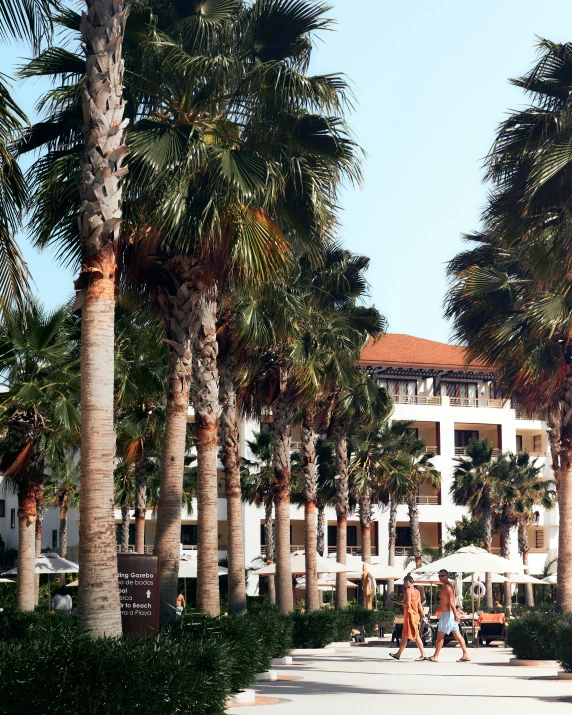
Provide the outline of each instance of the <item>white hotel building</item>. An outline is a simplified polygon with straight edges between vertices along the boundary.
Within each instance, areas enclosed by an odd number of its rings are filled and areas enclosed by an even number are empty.
[[[411,420],[419,436],[435,455],[433,462],[442,474],[441,490],[422,486],[417,497],[423,543],[434,548],[449,538],[447,528],[454,525],[467,510],[453,504],[449,494],[455,457],[463,454],[465,446],[471,438],[489,438],[497,451],[526,450],[544,465],[544,477],[550,477],[546,426],[540,419],[522,414],[513,403],[495,397],[492,371],[476,363],[465,364],[464,348],[404,335],[388,334],[364,350],[361,362],[379,384],[387,388],[395,403],[393,419]],[[530,528],[530,573],[540,573],[547,560],[556,556],[558,529],[558,510],[546,512],[539,508],[537,523]],[[243,504],[245,557],[247,565],[263,553],[263,509]],[[17,547],[17,503],[15,495],[0,492],[0,533],[7,547]],[[388,513],[374,506],[372,533],[372,551],[375,559],[386,562],[388,547]],[[411,544],[406,504],[398,507],[396,566],[402,565]],[[227,543],[226,502],[224,495],[224,474],[219,461],[218,535],[220,558],[226,557]],[[58,511],[50,508],[44,520],[42,549],[58,548]],[[196,501],[192,513],[182,512],[181,541],[184,549],[196,549]],[[291,506],[291,550],[303,549],[304,539],[303,509]],[[355,513],[348,518],[348,550],[359,555],[362,550],[358,517]],[[77,555],[79,528],[77,510],[71,510],[69,517],[68,556],[72,558]],[[326,544],[330,554],[336,551],[336,515],[333,507],[326,511],[327,523]],[[246,442],[260,425],[246,420],[241,426],[241,456],[249,457]],[[146,551],[152,552],[156,523],[154,515],[148,510],[145,537]],[[299,428],[294,428],[292,438],[294,450],[300,438]],[[249,590],[256,593],[257,579],[249,578]],[[493,539],[493,551],[500,552],[499,535]],[[516,534],[513,534],[513,557],[518,557]],[[117,509],[115,522],[120,523],[120,513]]]

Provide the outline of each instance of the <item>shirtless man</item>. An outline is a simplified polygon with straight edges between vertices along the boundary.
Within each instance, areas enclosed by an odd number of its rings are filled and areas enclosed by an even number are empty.
[[[452,634],[461,647],[463,653],[462,658],[456,662],[470,662],[466,648],[465,642],[460,632],[459,625],[460,618],[456,603],[454,590],[449,582],[448,573],[445,569],[439,572],[439,579],[442,585],[440,596],[440,605],[442,613],[438,625],[438,632],[435,652],[433,656],[427,659],[429,662],[438,662],[438,658],[444,642],[445,635]]]

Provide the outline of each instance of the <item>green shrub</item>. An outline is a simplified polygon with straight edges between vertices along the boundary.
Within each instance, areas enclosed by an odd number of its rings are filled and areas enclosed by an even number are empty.
[[[338,639],[338,612],[333,610],[323,610],[309,613],[296,612],[291,615],[293,623],[293,648],[322,648],[326,645]]]
[[[559,632],[558,641],[556,649],[556,657],[563,669],[567,672],[572,672],[572,619],[567,618],[565,623],[562,626]]]
[[[508,621],[507,634],[508,644],[513,648],[514,656],[520,659],[545,660],[553,660],[557,658],[557,651],[560,641],[560,633],[572,623],[572,615],[559,615],[552,613],[547,614],[533,612],[525,616]]]
[[[23,611],[13,608],[0,612],[0,641],[13,640],[27,640],[45,637],[55,631],[59,634],[81,632],[81,629],[76,620],[64,612],[60,611],[51,612],[47,610]]]
[[[203,625],[188,638],[166,633],[155,639],[140,639],[130,638],[93,640],[78,629],[54,628],[31,638],[5,640],[0,643],[0,679],[2,687],[3,713],[31,712],[48,715],[61,712],[63,701],[66,711],[84,715],[95,713],[139,714],[192,712],[196,714],[224,713],[226,699],[232,691],[232,673],[235,663],[228,645],[213,637]]]
[[[367,609],[359,605],[347,607],[346,612],[352,617],[352,627],[364,626],[366,635],[368,637],[373,637],[377,635],[377,624],[383,620],[380,616],[382,612]],[[393,614],[390,619],[393,620]]]

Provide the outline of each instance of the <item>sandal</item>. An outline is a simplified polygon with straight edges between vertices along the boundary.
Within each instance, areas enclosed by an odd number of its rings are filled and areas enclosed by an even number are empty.
[[[400,660],[400,657],[399,657],[395,654],[390,653],[389,656],[396,660]]]
[[[415,662],[420,662],[428,660],[428,658],[424,656],[416,659]]]
[[[464,658],[464,657],[456,661],[459,662],[470,662],[472,661],[468,658]]]
[[[440,662],[433,656],[425,659],[429,662],[436,663]]]

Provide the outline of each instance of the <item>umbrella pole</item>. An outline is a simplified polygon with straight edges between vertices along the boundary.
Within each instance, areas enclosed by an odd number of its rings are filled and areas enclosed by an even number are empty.
[[[472,587],[471,590],[472,613],[472,633],[473,647],[479,648],[478,647],[478,643],[479,642],[475,643],[475,627],[474,614],[475,616],[474,607],[474,595]],[[472,583],[474,583],[474,578],[475,576],[473,572],[472,577]]]

